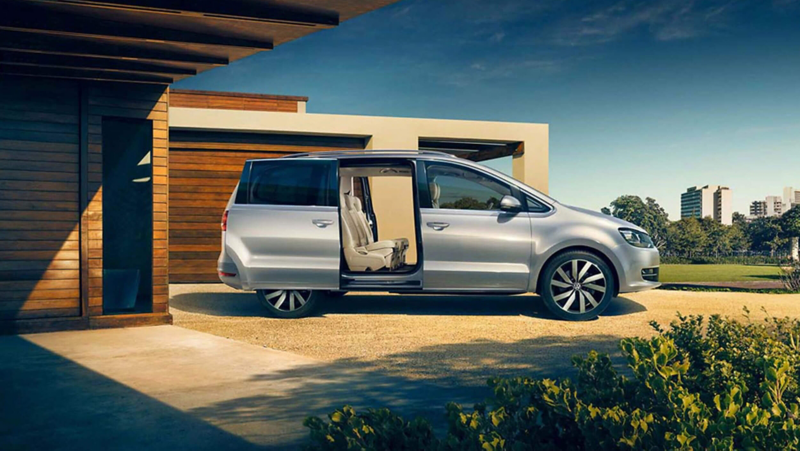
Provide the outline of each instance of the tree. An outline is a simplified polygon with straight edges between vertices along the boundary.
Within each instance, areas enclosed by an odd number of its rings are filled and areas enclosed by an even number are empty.
[[[744,226],[740,224],[734,223],[735,224],[727,228],[727,238],[730,244],[732,252],[744,252],[750,250],[751,246],[751,243],[746,232],[746,223]]]
[[[701,227],[706,237],[703,253],[707,255],[712,255],[727,254],[731,252],[732,248],[729,238],[728,232],[729,226],[726,226],[709,217],[704,217],[699,222]]]
[[[748,227],[750,238],[752,242],[752,246],[754,250],[764,250],[769,251],[771,256],[788,241],[784,237],[782,226],[782,221],[776,217],[766,217],[754,220]]]
[[[703,251],[707,243],[707,237],[699,220],[695,218],[685,218],[678,221],[670,223],[668,228],[666,249],[672,254],[681,256],[690,257]]]
[[[662,207],[655,200],[648,197],[644,202],[639,196],[631,195],[624,195],[619,197],[610,203],[609,207],[604,207],[601,211],[605,213],[632,223],[646,230],[651,237],[655,245],[660,249],[664,247],[666,243],[667,228],[669,223],[668,215]]]
[[[746,226],[747,222],[746,216],[743,214],[738,212],[734,212],[732,215],[732,224],[735,225],[742,226]]]
[[[800,237],[800,205],[795,205],[781,216],[781,227],[785,238],[789,240],[791,244],[791,255],[793,260],[798,260],[798,254],[800,251],[798,243],[798,237]]]

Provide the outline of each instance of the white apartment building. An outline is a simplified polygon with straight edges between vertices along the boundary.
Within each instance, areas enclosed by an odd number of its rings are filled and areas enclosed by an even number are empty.
[[[708,185],[704,186],[696,186],[688,188],[681,196],[681,219],[692,217],[699,218],[710,217],[723,224],[731,225],[733,209],[732,204],[732,192],[729,187],[714,185]]]
[[[783,210],[787,211],[797,204],[800,204],[800,190],[796,190],[792,187],[784,187],[783,192]]]
[[[779,216],[783,213],[784,209],[783,200],[781,196],[768,196],[765,198],[766,206],[766,211],[765,215],[768,217]]]

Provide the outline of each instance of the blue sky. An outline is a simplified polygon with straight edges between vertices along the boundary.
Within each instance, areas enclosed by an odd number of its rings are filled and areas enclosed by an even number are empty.
[[[750,201],[782,193],[783,186],[800,187],[800,25],[800,0],[699,2],[663,0],[644,2],[619,1],[431,0],[403,0],[398,3],[249,58],[177,83],[175,88],[216,90],[310,96],[308,112],[550,123],[550,194],[565,203],[598,209],[623,193],[655,197],[674,219],[679,219],[679,194],[691,185],[724,184],[733,189],[734,209],[746,213]]]

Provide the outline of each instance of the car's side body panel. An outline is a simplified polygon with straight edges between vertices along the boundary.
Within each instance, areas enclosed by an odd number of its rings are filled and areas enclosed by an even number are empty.
[[[461,291],[484,290],[523,292],[528,290],[531,256],[531,238],[530,221],[526,212],[510,213],[499,211],[479,211],[424,208],[421,212],[423,245],[425,249],[424,274],[424,290]]]
[[[243,289],[323,289],[334,290],[339,288],[340,253],[339,234],[339,213],[337,207],[249,205],[233,205],[230,210],[226,238],[227,252],[238,268]]]

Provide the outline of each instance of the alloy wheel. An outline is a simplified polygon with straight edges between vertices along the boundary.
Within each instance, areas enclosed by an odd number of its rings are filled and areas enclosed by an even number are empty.
[[[265,291],[263,294],[263,302],[271,304],[269,305],[277,310],[287,312],[292,312],[304,306],[308,301],[311,294],[311,290],[275,290],[273,291]]]
[[[550,281],[550,289],[554,302],[563,310],[572,314],[585,313],[594,309],[599,305],[605,294],[608,285],[604,273],[596,264],[586,260],[574,259],[561,264],[554,273]]]

